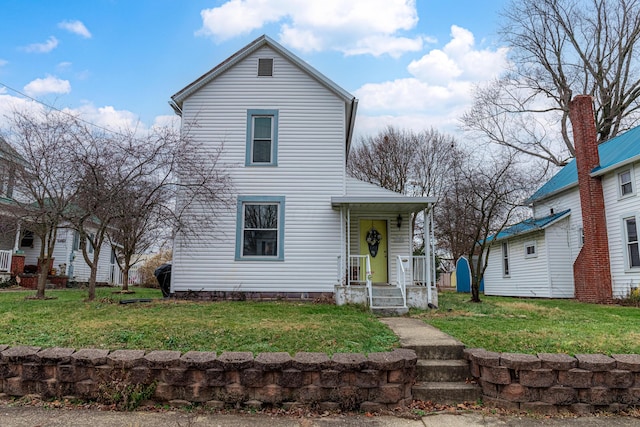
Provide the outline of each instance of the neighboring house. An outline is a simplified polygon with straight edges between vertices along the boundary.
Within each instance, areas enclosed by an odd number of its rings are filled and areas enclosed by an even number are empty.
[[[627,296],[631,289],[640,285],[640,255],[638,237],[638,227],[640,216],[640,126],[598,145],[591,97],[579,96],[572,103],[571,111],[576,157],[529,198],[533,211],[533,217],[494,236],[495,243],[491,247],[485,278],[485,294],[494,295],[563,298],[576,298],[583,301],[606,302]]]
[[[52,266],[59,275],[68,275],[71,280],[82,282],[88,282],[90,274],[90,266],[85,262],[80,245],[80,234],[75,230],[62,226],[58,228],[54,250]],[[105,242],[102,246],[98,266],[96,281],[100,283],[121,284],[121,277],[114,253],[110,245]],[[22,233],[18,249],[25,255],[25,264],[37,265],[40,252],[40,240],[30,232],[26,231]],[[87,242],[89,256],[93,257],[93,249]]]
[[[342,302],[344,287],[368,282],[402,287],[416,282],[432,284],[432,250],[427,246],[428,258],[412,258],[411,216],[431,207],[435,199],[423,197],[407,197],[346,176],[346,164],[351,144],[357,101],[353,96],[267,36],[263,35],[174,95],[171,104],[192,137],[205,146],[224,145],[221,161],[232,177],[236,204],[232,211],[217,213],[217,230],[203,230],[198,239],[182,234],[175,236],[171,290],[179,296],[198,290],[200,297],[303,298],[325,297],[339,292],[338,303]]]
[[[25,259],[21,265],[37,265],[40,252],[40,239],[29,230],[24,228],[16,218],[8,210],[14,199],[19,200],[25,199],[25,195],[20,193],[20,188],[15,188],[16,182],[16,169],[26,165],[25,160],[0,136],[0,274],[7,276],[14,272],[11,266],[12,259],[16,254]],[[59,274],[66,274],[73,280],[85,282],[89,280],[89,268],[82,256],[79,246],[79,234],[71,229],[61,226],[58,230],[52,268],[56,269]],[[104,244],[101,252],[98,271],[97,281],[115,284],[119,284],[120,274],[110,245]],[[60,271],[62,265],[65,271]]]

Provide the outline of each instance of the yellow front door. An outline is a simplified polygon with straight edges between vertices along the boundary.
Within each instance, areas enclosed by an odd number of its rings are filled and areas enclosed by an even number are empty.
[[[372,275],[372,282],[377,283],[388,283],[388,257],[387,250],[388,246],[387,231],[387,220],[360,220],[360,255],[370,255]]]

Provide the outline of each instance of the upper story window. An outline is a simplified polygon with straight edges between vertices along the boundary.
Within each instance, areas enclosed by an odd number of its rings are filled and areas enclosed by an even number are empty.
[[[509,258],[508,243],[503,241],[502,246],[502,250],[503,272],[503,276],[508,277],[510,273],[509,272]]]
[[[247,115],[246,166],[277,166],[278,126],[278,110],[248,110]]]
[[[624,219],[625,237],[627,249],[627,264],[628,268],[640,267],[640,251],[638,239],[637,225],[636,216],[630,217]]]
[[[618,175],[619,187],[620,197],[622,197],[634,194],[634,190],[632,182],[632,174],[630,169],[619,173]]]
[[[537,257],[537,248],[536,241],[529,241],[524,244],[525,259],[526,258],[532,258]]]
[[[258,77],[269,77],[273,76],[273,62],[274,64],[273,58],[259,58],[258,61],[258,74],[257,72]]]
[[[236,250],[236,260],[269,260],[278,261],[284,259],[284,215],[285,201],[284,197],[266,196],[253,197],[245,196],[238,196]]]

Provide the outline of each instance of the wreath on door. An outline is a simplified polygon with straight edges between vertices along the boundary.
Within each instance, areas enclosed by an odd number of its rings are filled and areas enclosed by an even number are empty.
[[[379,244],[382,239],[382,235],[373,227],[367,232],[366,241],[368,245],[371,256],[375,258],[378,252]]]

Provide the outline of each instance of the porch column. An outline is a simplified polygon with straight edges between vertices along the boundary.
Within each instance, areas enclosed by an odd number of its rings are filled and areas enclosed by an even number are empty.
[[[431,290],[432,280],[432,276],[431,272],[432,262],[431,231],[431,217],[430,212],[426,208],[423,213],[424,221],[424,228],[423,233],[425,257],[425,275],[427,290],[427,295],[428,303],[432,303],[432,294]]]
[[[19,246],[21,229],[21,224],[22,223],[18,222],[14,245],[13,251],[16,252],[19,250]]]

